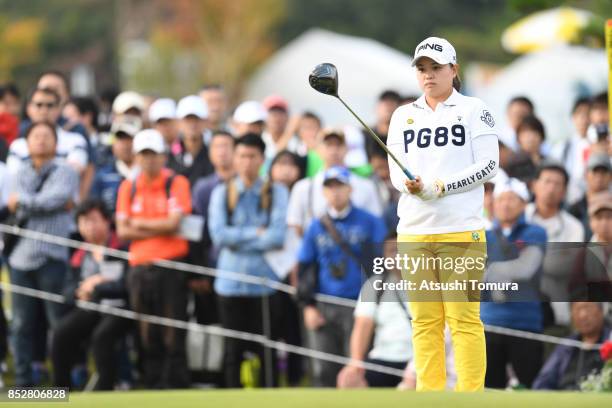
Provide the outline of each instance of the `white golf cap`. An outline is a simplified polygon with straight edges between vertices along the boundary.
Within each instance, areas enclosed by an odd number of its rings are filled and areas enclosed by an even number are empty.
[[[515,178],[508,178],[507,180],[496,183],[493,194],[495,199],[505,192],[512,192],[519,196],[523,201],[528,202],[529,200],[529,192],[526,184],[519,180]]]
[[[133,151],[137,154],[146,150],[150,150],[158,154],[163,154],[165,151],[165,145],[163,137],[160,132],[154,129],[144,129],[137,133],[133,141]]]
[[[114,119],[111,125],[111,133],[115,135],[119,133],[123,133],[133,137],[142,129],[142,121],[139,117],[131,115],[122,115]]]
[[[265,108],[260,102],[251,100],[242,103],[237,107],[233,115],[233,120],[238,123],[246,123],[248,124],[263,121],[265,121],[267,117],[267,113]]]
[[[188,116],[195,116],[201,119],[208,119],[208,109],[201,97],[194,95],[190,95],[182,98],[178,103],[176,113],[177,117],[180,119],[186,118]]]
[[[456,52],[453,46],[445,39],[437,37],[429,37],[421,42],[415,49],[414,58],[412,62],[412,66],[415,66],[421,57],[428,57],[430,58],[439,64],[457,64]]]
[[[126,91],[119,94],[114,100],[112,105],[112,109],[115,114],[123,114],[130,109],[134,108],[140,110],[142,113],[145,109],[145,101],[143,97],[138,93],[133,91]]]
[[[162,119],[175,119],[177,115],[176,114],[176,105],[175,101],[169,98],[161,98],[156,100],[150,105],[148,114],[150,123],[154,123]]]

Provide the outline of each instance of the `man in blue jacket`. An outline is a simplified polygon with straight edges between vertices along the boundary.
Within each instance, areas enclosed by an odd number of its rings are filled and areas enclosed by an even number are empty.
[[[366,278],[364,265],[369,263],[368,256],[376,253],[377,244],[382,244],[386,234],[386,228],[382,219],[350,204],[351,189],[349,169],[339,166],[333,166],[324,173],[323,193],[328,205],[326,214],[311,223],[305,234],[298,258],[298,298],[303,309],[304,323],[307,329],[310,346],[319,351],[348,356],[353,318],[353,311],[350,307],[327,303],[316,303],[315,293],[350,299],[357,299],[362,285]],[[312,366],[315,386],[335,387],[337,375],[342,365],[314,359]]]
[[[235,140],[234,163],[237,176],[218,186],[213,190],[208,210],[208,228],[214,245],[220,249],[217,265],[219,272],[213,286],[218,297],[219,315],[223,328],[248,332],[261,335],[266,317],[262,314],[273,312],[275,308],[267,303],[274,300],[274,289],[269,286],[235,279],[230,272],[236,272],[273,281],[279,280],[264,257],[265,252],[283,247],[286,227],[285,221],[288,192],[284,186],[267,182],[259,178],[259,170],[264,161],[265,144],[258,134],[248,133]],[[224,372],[227,387],[236,388],[241,386],[241,365],[245,351],[254,352],[259,358],[263,368],[260,372],[260,384],[264,383],[263,378],[270,378],[269,370],[274,371],[274,362],[266,361],[261,344],[226,338]]]
[[[492,229],[486,232],[488,259],[488,264],[485,276],[486,282],[509,282],[518,284],[518,290],[483,292],[483,301],[481,305],[481,318],[485,324],[538,333],[542,331],[542,312],[539,297],[539,283],[541,278],[545,244],[547,240],[545,229],[525,221],[524,210],[529,197],[526,185],[517,179],[512,178],[496,184],[494,192],[494,219]],[[509,362],[521,384],[530,387],[541,366],[543,349],[542,344],[536,341],[486,332],[487,356],[487,370],[485,380],[486,388],[505,388],[508,383],[506,367]]]
[[[600,371],[604,365],[598,349],[586,350],[564,345],[558,345],[548,359],[533,383],[533,389],[570,390],[580,389],[580,384],[590,373]],[[584,342],[592,345],[602,343],[607,340],[612,340],[612,334],[609,326],[606,326],[604,319],[603,304],[598,302],[572,302],[571,307],[572,320],[576,333],[569,338]]]

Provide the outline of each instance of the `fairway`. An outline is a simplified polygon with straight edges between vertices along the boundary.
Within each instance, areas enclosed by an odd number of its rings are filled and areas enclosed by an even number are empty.
[[[531,392],[533,391],[513,392],[492,391],[474,394],[453,393],[449,392],[431,393],[401,392],[394,390],[354,390],[278,389],[274,390],[202,390],[176,391],[145,391],[94,393],[76,393],[70,396],[70,403],[43,404],[51,407],[132,408],[210,407],[237,408],[249,407],[273,408],[280,407],[287,408],[352,407],[378,407],[382,408],[397,407],[432,407],[465,408],[490,407],[498,408],[511,407],[542,407],[569,408],[604,407],[612,405],[612,394],[606,394]],[[40,407],[41,403],[23,403],[1,404],[5,406],[28,407]]]

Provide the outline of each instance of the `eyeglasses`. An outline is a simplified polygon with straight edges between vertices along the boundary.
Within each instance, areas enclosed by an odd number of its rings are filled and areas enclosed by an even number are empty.
[[[57,106],[57,104],[53,102],[44,103],[42,102],[32,102],[32,103],[36,108],[40,109],[44,107],[48,109],[51,109]]]

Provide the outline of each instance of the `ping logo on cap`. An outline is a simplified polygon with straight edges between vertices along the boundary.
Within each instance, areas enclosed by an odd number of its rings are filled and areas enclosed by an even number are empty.
[[[438,44],[431,44],[427,43],[422,45],[417,49],[417,53],[420,51],[428,48],[442,53],[443,49],[442,45]]]
[[[418,44],[415,50],[412,66],[416,66],[418,60],[422,57],[429,57],[439,64],[456,64],[457,62],[456,53],[454,47],[445,39],[437,37],[429,37]]]

